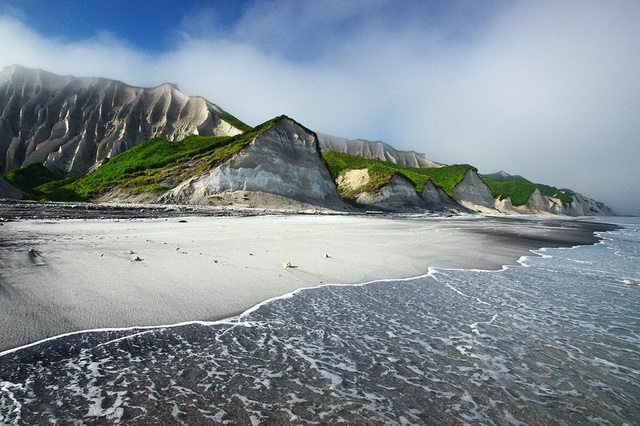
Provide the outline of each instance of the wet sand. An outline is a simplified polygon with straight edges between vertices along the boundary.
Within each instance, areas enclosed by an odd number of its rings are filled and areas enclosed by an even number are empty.
[[[555,219],[483,218],[427,218],[292,215],[286,216],[218,217],[175,217],[127,220],[109,219],[25,220],[3,223],[0,227],[0,352],[64,333],[91,329],[162,325],[197,320],[206,321],[232,317],[262,301],[302,288],[331,283],[360,283],[383,279],[400,279],[426,274],[429,267],[497,269],[506,264],[514,264],[532,249],[595,243],[594,231],[612,229],[609,225]],[[284,262],[291,262],[292,268],[283,268]]]

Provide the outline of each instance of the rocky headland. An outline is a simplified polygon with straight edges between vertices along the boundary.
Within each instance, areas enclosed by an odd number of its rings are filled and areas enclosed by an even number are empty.
[[[203,98],[185,95],[169,82],[153,88],[137,88],[115,80],[64,76],[13,65],[0,72],[0,161],[5,175],[0,180],[0,198],[69,201],[157,203],[291,211],[348,211],[377,210],[385,212],[425,212],[509,214],[603,215],[612,214],[605,205],[571,191],[536,184],[504,173],[493,177],[480,176],[474,167],[467,165],[448,166],[431,161],[424,154],[397,150],[385,143],[344,139],[313,132],[289,117],[282,116],[252,128]],[[516,192],[501,185],[515,178],[519,186]]]

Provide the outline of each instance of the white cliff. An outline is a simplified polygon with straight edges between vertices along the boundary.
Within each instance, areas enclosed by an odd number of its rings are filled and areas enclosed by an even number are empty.
[[[112,157],[141,142],[157,136],[170,140],[179,140],[191,134],[223,136],[241,133],[240,129],[228,121],[236,122],[218,107],[202,98],[188,96],[179,91],[176,86],[166,83],[154,88],[133,87],[118,81],[101,78],[80,78],[56,75],[45,71],[16,66],[11,66],[0,71],[0,162],[6,171],[21,167],[33,161],[37,161],[52,169],[62,171],[76,177],[84,175],[106,157]]]
[[[278,119],[272,126],[263,132],[231,158],[220,165],[184,182],[164,195],[161,201],[194,204],[217,204],[221,202],[230,202],[250,204],[254,202],[262,206],[272,203],[278,204],[294,202],[337,210],[345,210],[347,206],[339,195],[335,184],[321,155],[316,135],[291,119],[284,117]]]
[[[500,198],[495,199],[495,207],[498,211],[502,213],[509,214],[514,213],[514,209],[511,198],[509,197],[508,197],[504,199],[498,199]]]
[[[592,199],[585,197],[580,194],[573,194],[571,204],[567,205],[562,202],[559,198],[551,197],[544,195],[537,186],[534,191],[530,196],[526,204],[522,206],[514,206],[513,211],[526,214],[554,214],[576,216],[612,215],[612,213],[607,206]]]
[[[605,216],[614,214],[607,206],[592,199],[576,193],[572,197],[572,204],[565,209],[568,214],[576,216],[605,215]]]
[[[418,153],[414,151],[400,151],[383,142],[378,141],[374,142],[360,139],[354,140],[350,140],[319,133],[318,136],[321,150],[326,151],[330,150],[338,152],[342,152],[370,159],[377,159],[405,166],[421,168],[442,167],[442,164],[434,162],[426,158],[424,154]]]

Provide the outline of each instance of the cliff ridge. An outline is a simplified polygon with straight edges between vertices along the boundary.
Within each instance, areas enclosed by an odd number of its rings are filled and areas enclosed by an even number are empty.
[[[155,137],[177,140],[192,134],[219,136],[232,136],[245,130],[242,124],[217,106],[200,97],[187,96],[178,90],[177,86],[167,83],[151,88],[133,87],[119,81],[102,78],[79,78],[71,76],[62,76],[40,70],[13,65],[0,71],[0,162],[7,172],[35,161],[42,163],[47,167],[79,178],[98,166],[104,158],[111,158],[142,142]]]

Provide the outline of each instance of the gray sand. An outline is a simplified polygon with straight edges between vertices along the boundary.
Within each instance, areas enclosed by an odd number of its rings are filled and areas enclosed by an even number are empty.
[[[22,221],[5,223],[0,230],[0,351],[31,343],[52,336],[81,330],[170,324],[196,320],[208,321],[233,316],[262,301],[302,288],[331,283],[361,283],[376,280],[414,277],[428,273],[428,267],[497,269],[506,264],[514,264],[531,249],[593,243],[593,225],[554,220],[528,220],[504,218],[406,218],[331,216],[262,216],[258,217],[191,217],[180,219]],[[283,262],[291,262],[293,268],[283,268]]]

